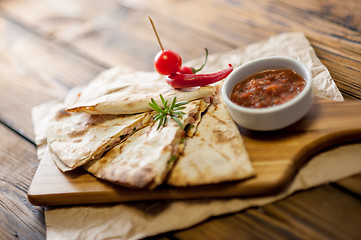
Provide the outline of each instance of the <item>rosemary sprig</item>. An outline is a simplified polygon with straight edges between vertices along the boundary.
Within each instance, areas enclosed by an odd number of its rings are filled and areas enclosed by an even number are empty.
[[[187,101],[184,101],[176,103],[176,97],[173,98],[172,102],[168,107],[168,101],[164,99],[164,98],[160,93],[160,98],[163,105],[163,108],[159,106],[153,98],[151,98],[151,102],[148,105],[158,113],[154,115],[153,119],[155,123],[156,122],[159,121],[158,125],[157,130],[161,128],[162,127],[166,126],[168,120],[167,116],[168,116],[172,119],[178,124],[180,128],[184,128],[180,120],[185,113],[181,110],[185,109],[184,105],[188,103]]]

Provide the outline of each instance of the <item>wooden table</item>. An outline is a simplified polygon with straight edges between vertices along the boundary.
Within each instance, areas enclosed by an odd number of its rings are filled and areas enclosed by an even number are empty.
[[[212,53],[225,51],[250,44],[282,32],[301,31],[306,34],[321,61],[325,64],[346,100],[353,101],[361,99],[361,2],[357,0],[304,0],[245,0],[241,1],[203,0],[190,1],[100,0],[57,1],[45,0],[2,0],[0,4],[0,159],[0,239],[44,239],[46,235],[44,208],[31,205],[27,199],[27,191],[38,164],[30,112],[32,107],[55,98],[62,98],[71,87],[85,84],[103,70],[115,65],[120,65],[137,70],[153,71],[153,59],[159,48],[147,18],[148,13],[153,18],[165,47],[178,51],[185,61],[204,56],[204,46]],[[189,229],[161,234],[153,239],[358,239],[361,235],[361,174],[293,195],[283,200],[265,206],[211,219]]]

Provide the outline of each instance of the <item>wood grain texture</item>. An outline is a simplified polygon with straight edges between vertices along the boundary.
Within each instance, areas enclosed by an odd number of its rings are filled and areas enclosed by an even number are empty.
[[[160,50],[149,21],[147,15],[151,13],[152,4],[148,2],[137,3],[137,1],[120,4],[114,0],[99,1],[80,0],[73,3],[57,3],[50,1],[36,0],[31,3],[26,1],[18,2],[8,2],[3,4],[3,8],[12,13],[18,18],[32,25],[38,33],[43,35],[48,38],[54,38],[58,41],[64,42],[71,45],[75,48],[93,58],[112,66],[117,65],[126,66],[138,70],[153,70],[153,60],[156,53]],[[211,53],[215,48],[218,51],[230,50],[231,48],[203,34],[197,34],[173,19],[163,19],[163,21],[158,21],[155,19],[158,31],[165,47],[179,51],[182,56],[189,60],[193,58],[202,56],[204,53],[203,47],[207,46]],[[205,43],[197,46],[189,43]],[[171,32],[177,32],[177,34],[168,34]],[[189,57],[187,53],[193,53]],[[178,46],[184,46],[182,49]],[[21,7],[17,7],[20,3]]]
[[[33,139],[32,125],[30,112],[33,107],[41,103],[59,98],[63,98],[68,90],[73,86],[84,85],[94,78],[98,73],[105,69],[105,67],[96,62],[91,61],[49,41],[38,36],[25,27],[13,21],[0,12],[0,117],[2,122],[22,134],[29,139]]]
[[[29,200],[36,205],[60,205],[134,201],[145,200],[176,199],[261,195],[271,194],[282,190],[290,181],[299,168],[312,156],[325,148],[361,139],[361,102],[334,102],[316,98],[310,111],[305,117],[295,124],[282,130],[271,132],[255,132],[241,129],[245,145],[255,170],[256,177],[244,181],[197,187],[178,188],[166,187],[157,188],[151,191],[130,189],[110,184],[98,180],[91,175],[81,170],[70,173],[62,173],[52,161],[50,155],[46,154],[41,161],[29,190]]]
[[[361,67],[360,61],[361,45],[361,5],[359,0],[303,0],[250,0],[238,1],[210,0],[180,1],[156,0],[152,1],[136,0],[88,0],[66,1],[36,0],[2,0],[0,4],[0,121],[0,138],[1,190],[0,239],[45,239],[45,228],[41,209],[32,206],[25,198],[24,192],[30,182],[30,176],[21,177],[22,165],[30,167],[34,173],[37,163],[33,146],[27,147],[33,138],[30,116],[30,108],[44,101],[63,96],[69,87],[86,83],[101,70],[113,65],[122,65],[138,70],[152,70],[153,57],[159,49],[146,17],[149,13],[155,21],[164,43],[167,47],[179,51],[185,61],[203,56],[203,47],[208,47],[211,53],[224,51],[244,46],[282,32],[303,31],[311,42],[318,56],[328,69],[347,100],[360,99]],[[357,239],[360,235],[359,220],[360,194],[360,177],[356,176],[338,182],[295,195],[280,202],[264,207],[216,218],[187,230],[159,235],[151,239],[232,239],[236,238],[251,239]],[[15,171],[18,176],[12,176],[8,171]]]
[[[353,176],[343,179],[339,181],[337,181],[337,184],[341,187],[346,189],[356,195],[361,196],[361,174],[359,174],[354,176]]]
[[[346,194],[338,189],[331,186],[325,186],[304,192],[294,194],[286,199],[269,204],[262,207],[249,209],[238,213],[220,217],[215,217],[193,228],[177,232],[173,235],[178,239],[216,239],[215,235],[220,239],[231,239],[235,236],[239,239],[346,239],[359,239],[360,230],[356,230],[361,219],[361,204],[359,204],[360,199]],[[341,225],[339,219],[344,219]]]
[[[0,124],[0,135],[4,139],[6,135],[6,141],[2,141],[0,145],[0,160],[1,164],[0,173],[0,220],[1,224],[0,231],[0,239],[45,239],[45,228],[44,223],[43,208],[32,206],[27,200],[27,191],[38,164],[38,161],[29,161],[29,159],[36,159],[35,146],[20,137]]]
[[[154,56],[159,50],[147,18],[147,13],[153,16],[164,44],[167,48],[176,49],[186,61],[203,55],[203,47],[208,47],[211,53],[223,51],[238,47],[243,47],[249,44],[282,32],[301,31],[305,33],[321,59],[329,69],[338,86],[347,99],[360,99],[360,94],[353,90],[359,90],[361,86],[361,72],[359,68],[361,53],[360,18],[361,4],[356,0],[349,0],[339,9],[337,0],[327,1],[323,0],[316,3],[312,0],[306,0],[301,3],[294,1],[271,0],[237,1],[208,0],[190,1],[124,1],[120,4],[114,0],[107,0],[105,4],[96,1],[82,0],[72,4],[68,2],[62,7],[50,1],[38,0],[30,2],[20,1],[6,1],[2,7],[35,28],[37,32],[49,38],[53,38],[71,45],[82,52],[109,65],[122,65],[139,70],[153,70],[152,61]],[[72,9],[71,14],[66,9]]]

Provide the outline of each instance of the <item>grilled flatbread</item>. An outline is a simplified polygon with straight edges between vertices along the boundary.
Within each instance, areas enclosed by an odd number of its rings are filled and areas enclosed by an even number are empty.
[[[208,86],[202,87],[181,89],[181,90],[174,89],[166,83],[164,77],[155,72],[138,72],[125,74],[121,72],[121,68],[115,67],[105,71],[92,81],[83,91],[78,99],[67,107],[67,111],[72,112],[87,112],[93,114],[129,114],[140,113],[153,110],[149,107],[148,103],[151,98],[155,99],[159,105],[161,103],[159,97],[160,93],[169,103],[175,96],[178,101],[189,101],[206,97],[214,94],[216,89],[214,86]]]
[[[253,176],[254,172],[243,141],[236,124],[232,120],[220,96],[218,94],[210,107],[209,106],[200,123],[194,136],[186,139],[186,144],[183,155],[181,155],[167,177],[167,184],[174,186],[190,186],[219,183],[226,181],[231,181],[244,179]]]
[[[84,164],[90,160],[98,157],[106,151],[123,140],[127,136],[133,132],[145,126],[148,122],[150,118],[150,113],[146,113],[133,115],[93,115],[86,113],[68,113],[63,110],[58,112],[48,125],[47,136],[47,142],[54,161],[62,171],[68,171],[76,168]]]
[[[121,185],[134,188],[147,188],[152,189],[163,182],[167,173],[182,150],[181,143],[183,130],[172,120],[168,120],[167,126],[157,130],[157,123],[148,126],[136,132],[121,144],[111,149],[102,158],[90,162],[84,166],[85,169],[99,178]],[[189,122],[194,123],[194,118],[199,110],[204,110],[201,99],[188,103],[183,111],[186,113],[181,120],[185,127]]]

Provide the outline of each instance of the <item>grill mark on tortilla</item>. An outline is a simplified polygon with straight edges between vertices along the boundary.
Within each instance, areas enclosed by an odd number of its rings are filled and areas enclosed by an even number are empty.
[[[168,121],[168,125],[158,131],[154,122],[149,125],[147,129],[138,131],[130,138],[122,144],[107,152],[102,159],[90,162],[83,167],[97,177],[98,177],[120,185],[136,188],[145,188],[152,189],[162,183],[170,169],[173,165],[175,161],[170,161],[173,155],[178,156],[180,151],[179,144],[181,140],[182,131],[176,123],[169,119]],[[150,149],[154,144],[148,139],[153,139],[153,133],[156,137],[162,130],[165,138],[171,137],[170,141],[165,142],[159,137],[154,138],[164,143],[156,152],[160,156],[165,156],[160,158],[154,154],[154,158],[161,160],[162,161],[153,161],[150,159],[144,162],[144,158],[146,160],[150,152],[138,150],[133,143],[139,141],[137,144],[142,143],[144,149]],[[189,105],[188,115],[183,118],[183,125],[186,125],[189,119],[196,114],[199,108],[199,105],[198,101]],[[166,129],[169,128],[170,132]]]
[[[115,89],[110,89],[104,92],[104,95],[109,95],[113,93],[115,93],[119,91],[130,87],[128,86],[121,86],[123,87],[113,88]]]
[[[70,137],[74,137],[84,135],[85,132],[86,134],[88,127],[87,129],[83,128],[84,129],[75,130],[71,131],[68,135]]]
[[[219,122],[223,124],[226,124],[226,122],[220,119],[216,116],[210,113],[209,116],[213,118]]]
[[[215,138],[216,138],[215,140],[217,143],[221,143],[230,141],[236,137],[234,136],[230,137],[226,135],[223,131],[219,130],[216,130],[212,132],[216,133],[215,134]]]
[[[253,170],[241,137],[237,133],[237,127],[226,111],[226,108],[220,96],[218,94],[214,99],[211,105],[206,111],[199,125],[196,133],[186,141],[186,146],[188,145],[182,155],[178,160],[172,170],[168,175],[167,184],[180,187],[219,183],[219,182],[239,180],[250,177],[254,174]],[[218,164],[226,164],[224,168],[220,168]],[[206,154],[202,154],[201,148]],[[210,153],[206,153],[208,148]]]
[[[104,121],[112,120],[119,117],[119,115],[87,115],[88,117],[87,123],[91,125],[100,124],[106,122]],[[122,116],[121,114],[120,116]]]
[[[197,165],[192,161],[191,163],[190,161],[190,164],[197,173],[198,175],[202,177],[204,175]],[[204,171],[207,172],[209,171]]]
[[[112,120],[120,116],[116,115],[99,115],[83,114],[81,118],[76,122],[74,123],[75,127],[74,126],[75,129],[68,134],[70,138],[71,137],[74,137],[82,135],[87,132],[89,128],[95,125],[104,123],[105,122],[109,120]]]
[[[63,156],[61,160],[68,168],[59,168],[64,171],[68,171],[84,164],[89,161],[94,160],[102,156],[107,151],[124,140],[129,137],[130,134],[139,129],[145,127],[150,118],[150,114],[144,114],[137,116],[129,122],[131,123],[128,127],[124,127],[122,131],[111,133],[111,138],[96,140],[98,135],[94,131],[90,136],[83,134],[94,126],[100,125],[109,121],[117,120],[117,118],[126,116],[124,115],[92,115],[85,113],[76,113],[74,114],[69,114],[70,118],[68,119],[64,118],[54,122],[55,126],[64,120],[67,121],[68,127],[68,131],[65,131],[64,138],[55,138],[56,135],[61,136],[62,132],[62,128],[55,128],[54,135],[48,143],[51,148],[52,148],[54,142],[57,142],[58,146],[54,152],[58,152],[56,158],[60,160],[59,154],[62,150],[60,146],[65,142],[69,142],[69,144],[79,144],[83,146],[82,148],[71,148],[66,151],[67,153]],[[106,134],[108,131],[108,125],[100,126],[98,130]],[[119,123],[120,124],[112,124],[112,127],[118,126],[122,127],[124,125]],[[90,142],[97,142],[96,147],[94,147]],[[75,155],[80,155],[77,157],[71,157]],[[89,144],[85,145],[84,144],[89,142]],[[86,142],[84,137],[86,137]]]

